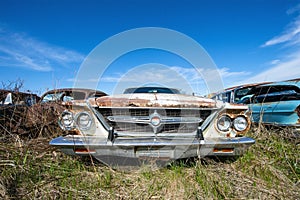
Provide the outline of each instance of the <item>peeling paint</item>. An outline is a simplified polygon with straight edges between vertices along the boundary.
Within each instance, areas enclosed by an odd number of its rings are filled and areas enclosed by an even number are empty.
[[[183,107],[192,108],[216,108],[216,103],[214,100],[200,97],[186,95],[174,94],[121,94],[123,95],[107,96],[101,97],[96,99],[96,105],[103,107],[174,107],[185,108]]]

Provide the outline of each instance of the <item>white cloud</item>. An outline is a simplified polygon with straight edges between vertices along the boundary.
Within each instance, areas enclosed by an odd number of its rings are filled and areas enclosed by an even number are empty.
[[[300,14],[299,16],[300,10],[300,4],[299,4],[293,8],[289,9],[287,12],[288,14],[292,14],[297,13],[297,17],[289,24],[287,26],[283,32],[279,35],[274,37],[263,44],[262,47],[265,47],[279,44],[286,43],[294,45],[300,43],[299,37],[300,35]]]
[[[296,6],[291,8],[287,10],[287,14],[290,15],[295,13],[300,12],[300,4],[296,5]]]
[[[292,24],[290,28],[282,34],[273,38],[270,40],[269,40],[262,45],[262,47],[265,47],[279,44],[287,42],[295,43],[296,40],[297,44],[299,41],[298,36],[299,38],[300,30],[300,18],[298,18],[297,21],[296,21]]]
[[[279,59],[275,59],[270,62],[271,65],[275,65],[279,63],[281,61]]]
[[[279,62],[273,66],[273,67],[262,72],[244,81],[244,83],[251,83],[269,81],[281,81],[290,79],[299,78],[300,76],[300,49],[293,54],[286,57],[288,58],[284,61]]]
[[[81,80],[74,78],[69,78],[65,80],[68,82],[75,82],[75,81],[79,83],[87,83],[85,82],[94,83],[98,83],[99,81],[99,79],[91,79]]]
[[[227,68],[223,68],[219,69],[219,72],[221,76],[223,79],[237,77],[242,77],[246,76],[250,74],[250,72],[243,71],[237,72],[233,72],[229,70],[231,69]]]
[[[144,68],[140,71],[135,71],[135,73],[129,73],[124,75],[118,74],[111,76],[106,75],[100,79],[101,81],[108,82],[115,82],[121,79],[125,82],[133,82],[131,81],[140,82],[161,81],[170,82],[177,81],[178,77],[181,77],[190,82],[197,81],[205,79],[213,79],[217,73],[223,78],[236,77],[249,75],[251,73],[245,71],[237,72],[233,72],[228,68],[212,69],[198,68],[197,70],[194,68],[187,68],[176,66],[166,67],[160,68]],[[203,78],[202,75],[204,74],[212,74],[212,77],[207,77]],[[169,76],[171,71],[174,76]]]
[[[280,55],[275,57],[280,57],[280,59],[275,59],[269,62],[269,69],[265,70],[260,73],[253,76],[239,83],[239,84],[260,82],[269,81],[281,81],[300,77],[300,3],[286,12],[289,14],[297,14],[293,21],[289,24],[287,26],[281,34],[272,38],[264,43],[261,47],[269,47],[275,45],[283,45],[285,52],[289,53],[284,53]]]
[[[30,37],[25,34],[17,33],[12,33],[0,27],[0,57],[2,58],[0,61],[0,66],[5,67],[19,67],[26,68],[38,71],[51,71],[58,67],[68,67],[71,65],[78,65],[84,60],[84,56],[77,52],[53,45],[42,42]]]
[[[141,85],[153,84],[182,89],[184,91],[187,93],[195,92],[203,95],[208,93],[206,84],[209,83],[218,84],[223,86],[223,82],[219,83],[215,83],[216,77],[219,74],[225,83],[240,80],[244,76],[249,75],[249,72],[233,72],[226,68],[216,69],[212,69],[200,68],[196,70],[195,68],[188,68],[177,66],[167,66],[156,64],[146,64],[135,68],[133,68],[124,74],[114,73],[116,74],[106,74],[98,80],[93,79],[91,80],[82,80],[68,79],[68,81],[87,82],[98,82],[101,84],[110,84],[115,85],[114,88],[118,88],[117,91],[122,92],[125,88],[130,87],[143,86]]]

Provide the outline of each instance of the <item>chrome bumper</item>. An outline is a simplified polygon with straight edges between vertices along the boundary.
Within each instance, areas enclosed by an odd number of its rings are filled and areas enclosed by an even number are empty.
[[[161,137],[153,138],[148,137],[146,138],[132,138],[118,137],[112,142],[104,138],[91,137],[81,137],[68,135],[68,136],[55,138],[50,143],[50,145],[58,147],[65,153],[71,155],[92,155],[96,157],[100,157],[102,156],[107,157],[114,156],[130,158],[145,158],[170,159],[174,160],[182,158],[194,157],[199,156],[203,157],[208,156],[238,156],[243,154],[251,145],[255,143],[254,139],[246,137],[228,138],[207,138],[203,140],[200,140],[196,138],[166,138],[168,137],[160,138]]]

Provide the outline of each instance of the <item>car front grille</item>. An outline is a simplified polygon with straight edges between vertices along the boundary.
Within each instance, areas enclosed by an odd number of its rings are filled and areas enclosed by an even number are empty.
[[[198,109],[190,108],[192,109],[170,108],[122,108],[117,108],[97,107],[96,109],[103,117],[107,125],[114,128],[115,131],[119,132],[142,133],[153,133],[157,134],[166,133],[194,133],[197,129],[203,122],[213,111],[210,109]]]

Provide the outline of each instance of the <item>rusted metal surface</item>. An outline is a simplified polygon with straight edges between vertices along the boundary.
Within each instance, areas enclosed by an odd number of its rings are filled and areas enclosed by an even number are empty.
[[[216,107],[216,102],[213,100],[205,98],[193,96],[176,94],[121,94],[123,95],[107,96],[101,97],[96,99],[96,105],[103,107],[174,107],[185,108],[183,107],[192,108],[212,108]]]

